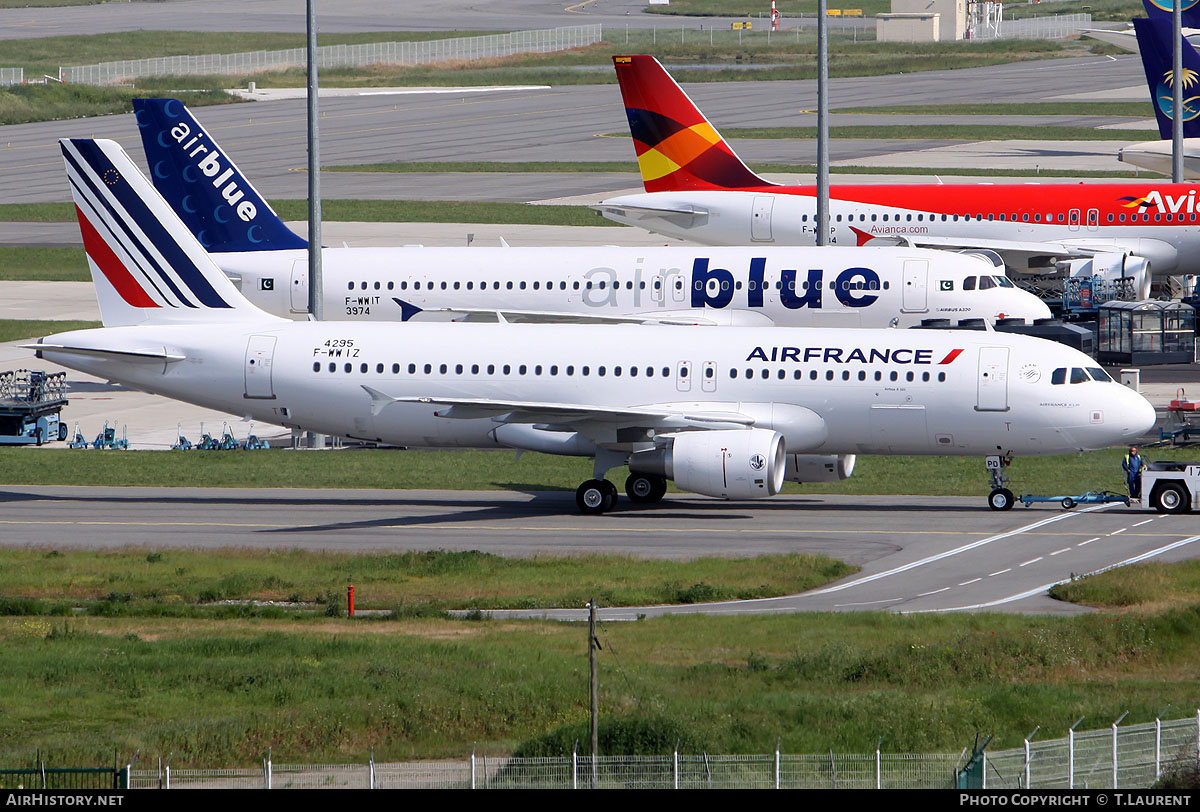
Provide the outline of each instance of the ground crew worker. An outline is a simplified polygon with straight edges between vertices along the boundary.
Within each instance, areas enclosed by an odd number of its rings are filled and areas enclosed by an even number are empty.
[[[1141,500],[1141,474],[1144,467],[1144,461],[1140,456],[1136,447],[1130,447],[1129,452],[1123,459],[1122,466],[1126,474],[1130,498],[1134,500]]]

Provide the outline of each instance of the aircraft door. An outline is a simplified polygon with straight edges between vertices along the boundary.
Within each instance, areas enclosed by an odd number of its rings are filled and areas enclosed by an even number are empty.
[[[273,355],[276,343],[276,337],[267,335],[253,335],[249,337],[245,358],[244,377],[245,388],[244,397],[248,399],[274,399],[272,365],[273,367]]]
[[[773,241],[771,221],[774,197],[770,195],[761,195],[755,197],[753,201],[752,218],[752,241],[759,242],[768,242]]]
[[[1088,231],[1096,231],[1099,227],[1099,217],[1100,217],[1098,209],[1093,208],[1087,211],[1087,217],[1086,226]]]
[[[1009,410],[1008,397],[1008,375],[1009,347],[984,347],[980,349],[977,385],[977,411],[1005,411]]]
[[[1068,228],[1072,231],[1078,231],[1080,227],[1080,209],[1071,209],[1068,213]]]
[[[677,365],[677,390],[683,392],[687,392],[691,390],[691,365],[689,361],[680,361]]]
[[[905,260],[904,265],[902,312],[924,312],[928,310],[927,296],[928,284],[928,268],[929,264],[927,260]]]
[[[716,385],[716,363],[711,361],[706,361],[703,365],[701,383],[703,392],[711,392],[715,391]]]
[[[307,260],[293,262],[290,289],[290,308],[292,313],[309,313],[308,288],[308,264]]]

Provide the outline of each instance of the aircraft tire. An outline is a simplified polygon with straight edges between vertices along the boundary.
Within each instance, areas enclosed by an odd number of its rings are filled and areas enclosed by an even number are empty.
[[[1005,511],[1011,509],[1014,503],[1014,497],[1011,491],[1006,488],[996,488],[990,494],[988,500],[989,506],[992,510],[1001,511]]]
[[[1061,501],[1062,509],[1068,510],[1072,509],[1076,504],[1073,498],[1069,497],[1064,497]]]
[[[666,492],[666,481],[663,477],[651,474],[631,473],[625,482],[625,491],[632,502],[641,504],[658,502]]]
[[[579,510],[586,515],[599,515],[612,509],[616,501],[616,487],[605,480],[593,480],[585,481],[576,491],[576,500]]]

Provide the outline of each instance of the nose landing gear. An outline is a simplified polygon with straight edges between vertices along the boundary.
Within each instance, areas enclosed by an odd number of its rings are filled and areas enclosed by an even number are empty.
[[[993,455],[985,457],[985,465],[990,475],[992,489],[988,497],[988,502],[990,509],[998,511],[1005,511],[1011,509],[1015,501],[1014,494],[1006,486],[1010,479],[1003,474],[1003,469],[1010,465],[1012,461],[1011,453],[1005,456]]]

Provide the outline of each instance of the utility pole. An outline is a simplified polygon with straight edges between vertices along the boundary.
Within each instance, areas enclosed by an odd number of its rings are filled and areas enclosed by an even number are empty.
[[[817,203],[816,214],[817,236],[816,243],[819,247],[828,245],[830,240],[829,190],[828,119],[828,55],[827,32],[827,0],[818,0],[817,41],[817,178]]]
[[[590,681],[591,737],[591,785],[593,789],[598,789],[598,771],[597,762],[599,749],[598,740],[598,675],[597,652],[600,648],[596,634],[596,619],[597,605],[594,597],[589,602],[589,647]]]
[[[309,243],[308,260],[309,279],[308,296],[309,312],[312,320],[323,320],[322,300],[321,225],[320,166],[318,127],[318,81],[315,0],[307,0],[307,135],[308,157],[308,239]]]
[[[1183,183],[1183,98],[1184,76],[1182,61],[1182,19],[1181,12],[1182,0],[1173,0],[1172,5],[1173,36],[1172,59],[1172,91],[1173,95],[1172,110],[1172,183]]]

